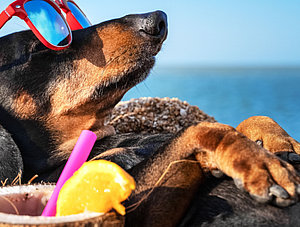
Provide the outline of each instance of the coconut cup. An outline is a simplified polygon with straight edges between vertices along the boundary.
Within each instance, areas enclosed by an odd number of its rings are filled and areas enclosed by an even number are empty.
[[[52,226],[50,227],[59,226],[124,226],[125,218],[113,212],[103,214],[94,212],[85,213],[73,215],[57,217],[46,217],[40,216],[56,185],[38,184],[40,185],[31,185],[9,186],[0,188],[0,226]]]

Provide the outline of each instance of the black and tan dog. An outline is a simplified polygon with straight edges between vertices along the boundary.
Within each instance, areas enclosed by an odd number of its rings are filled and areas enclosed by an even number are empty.
[[[127,202],[127,207],[138,202],[138,206],[131,206],[127,213],[126,222],[127,226],[172,226],[181,223],[181,225],[239,223],[244,224],[288,224],[293,222],[292,216],[298,210],[297,205],[292,208],[281,209],[268,205],[257,205],[255,200],[264,203],[272,202],[280,206],[286,206],[296,202],[300,191],[300,178],[293,167],[273,154],[280,153],[284,157],[294,160],[299,159],[296,153],[300,153],[299,144],[288,135],[271,119],[264,117],[256,117],[248,119],[239,126],[237,131],[232,127],[217,123],[201,123],[188,128],[177,135],[136,135],[132,134],[116,135],[112,126],[105,126],[105,119],[126,92],[132,87],[146,78],[155,61],[154,57],[159,51],[167,35],[167,18],[163,12],[157,11],[148,14],[132,15],[102,23],[73,33],[74,40],[70,48],[62,51],[53,51],[43,46],[30,31],[19,32],[0,39],[0,103],[1,143],[0,174],[2,181],[7,178],[11,181],[21,169],[25,182],[37,173],[40,180],[55,182],[82,129],[94,130],[99,139],[94,147],[90,158],[96,157],[115,161],[133,175],[137,183],[137,188]],[[250,199],[247,193],[232,187],[232,181],[226,178],[219,180],[212,178],[203,183],[207,171],[217,175],[222,172],[234,179],[235,183],[251,195],[256,200]],[[187,210],[192,200],[194,200],[192,208]],[[196,162],[179,160],[198,160]]]

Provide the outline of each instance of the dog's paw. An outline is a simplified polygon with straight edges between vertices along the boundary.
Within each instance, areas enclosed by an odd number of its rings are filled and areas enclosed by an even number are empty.
[[[184,146],[194,150],[196,159],[200,164],[202,169],[210,171],[214,176],[220,177],[222,172],[228,176],[233,178],[237,186],[245,190],[256,200],[263,203],[272,202],[279,206],[287,206],[296,202],[300,193],[300,177],[293,166],[287,162],[281,159],[274,154],[258,145],[242,134],[238,132],[232,127],[218,123],[204,123],[189,127],[181,137],[177,139],[177,143],[184,144]],[[217,169],[221,171],[214,171]]]
[[[261,203],[266,203],[271,202],[278,206],[283,207],[296,203],[300,194],[300,176],[296,172],[293,166],[265,150],[251,161],[247,160],[236,161],[233,168],[238,174],[233,178],[237,187],[248,192],[252,198]]]
[[[294,139],[272,119],[268,117],[262,116],[254,116],[247,119],[240,123],[237,127],[237,131],[241,132],[250,139],[271,152],[275,154],[282,159],[289,162],[293,164],[300,164],[300,143]]]

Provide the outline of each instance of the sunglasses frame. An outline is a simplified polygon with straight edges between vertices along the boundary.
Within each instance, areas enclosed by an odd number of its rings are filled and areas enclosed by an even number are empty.
[[[43,37],[39,31],[30,20],[24,8],[24,4],[31,0],[16,0],[7,7],[0,15],[0,28],[9,20],[14,16],[16,16],[25,21],[25,22],[33,32],[40,41],[47,47],[53,50],[61,50],[66,48],[69,47],[72,41],[72,34],[71,30],[58,5],[52,1],[50,0],[42,0],[44,1],[51,5],[61,17],[65,23],[68,29],[69,34],[68,37],[68,44],[64,46],[58,46],[54,45],[49,42]]]
[[[66,15],[66,20],[67,20],[70,27],[72,31],[74,30],[83,29],[82,25],[79,22],[73,14],[67,4],[67,2],[70,2],[74,4],[80,11],[85,17],[89,23],[91,25],[90,21],[88,19],[85,14],[76,3],[72,0],[54,0],[57,5],[58,3],[58,5],[61,9]]]
[[[71,11],[67,5],[67,2],[72,2],[82,13],[86,18],[88,20],[84,13],[83,13],[78,5],[72,0],[41,0],[46,2],[52,6],[61,17],[65,23],[68,29],[69,34],[68,37],[68,44],[64,46],[57,46],[52,44],[45,39],[34,25],[30,20],[24,8],[24,4],[30,0],[16,0],[7,7],[0,15],[0,30],[4,25],[8,21],[14,16],[16,16],[25,21],[25,22],[33,32],[40,41],[47,47],[53,50],[60,50],[65,49],[69,47],[72,41],[72,30],[77,30],[83,28]],[[66,18],[63,16],[62,11],[66,14]]]

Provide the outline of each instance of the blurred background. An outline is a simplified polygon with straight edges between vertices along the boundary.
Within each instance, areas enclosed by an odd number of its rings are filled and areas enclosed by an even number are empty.
[[[175,0],[153,0],[149,1],[133,0],[123,1],[75,0],[93,24],[134,13],[143,13],[159,9],[164,11],[168,14],[169,35],[161,51],[158,55],[156,65],[146,81],[135,87],[125,95],[124,100],[145,96],[160,97],[177,97],[197,106],[220,122],[236,126],[243,120],[254,115],[266,115],[274,118],[291,135],[299,141],[300,137],[300,41],[300,3],[296,0],[243,0],[189,0],[185,1]],[[18,18],[13,18],[0,31],[0,36],[26,29],[27,25]],[[2,0],[0,4],[0,11],[4,10],[12,1]]]

